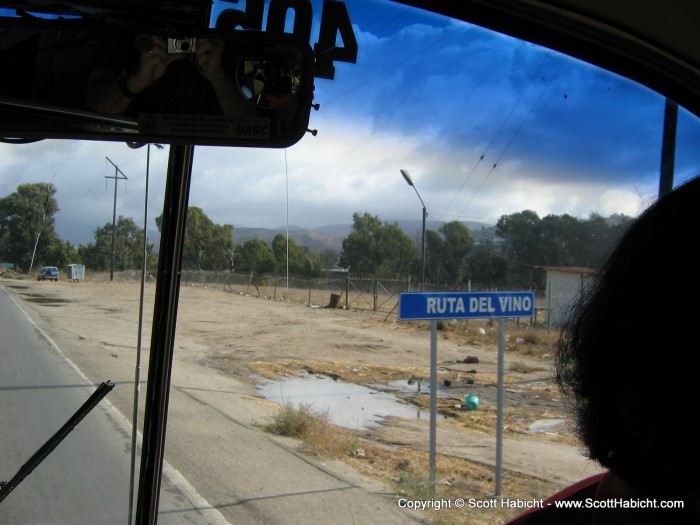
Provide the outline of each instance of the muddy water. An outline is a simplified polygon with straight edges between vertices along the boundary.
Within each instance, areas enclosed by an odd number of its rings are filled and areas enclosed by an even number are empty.
[[[333,423],[351,429],[365,429],[378,426],[385,417],[392,416],[405,418],[429,420],[429,414],[401,400],[392,394],[350,383],[339,381],[326,377],[313,376],[306,378],[290,378],[274,381],[267,380],[257,388],[259,392],[265,398],[280,404],[289,403],[297,408],[301,405],[306,405],[317,411],[327,411]]]

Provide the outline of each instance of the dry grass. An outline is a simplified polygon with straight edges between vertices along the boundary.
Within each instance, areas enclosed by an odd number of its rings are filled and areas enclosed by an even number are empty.
[[[525,322],[508,322],[506,326],[506,340],[505,351],[533,357],[545,357],[552,354],[559,334],[555,329],[551,331],[539,325],[534,328]],[[453,320],[455,321],[438,324],[439,332],[442,338],[462,344],[485,348],[496,348],[498,344],[499,333],[498,324],[489,320]],[[416,327],[428,328],[424,321],[420,321],[415,323]]]
[[[429,453],[407,447],[397,448],[384,447],[367,441],[354,432],[330,424],[328,414],[323,411],[315,411],[303,405],[295,409],[286,403],[279,410],[270,423],[262,426],[267,431],[300,438],[300,449],[307,454],[341,459],[366,476],[382,482],[398,497],[424,500],[434,498],[454,501],[458,498],[472,499],[477,502],[487,502],[494,498],[496,480],[492,466],[450,456],[437,454],[434,493],[429,478]],[[425,517],[436,524],[445,525],[481,525],[501,523],[518,514],[522,510],[496,507],[463,509],[451,508],[426,511]],[[553,483],[526,475],[503,471],[501,494],[512,499],[528,500],[539,499],[554,492],[558,487]],[[481,412],[471,412],[473,420],[485,417]]]
[[[263,426],[266,431],[280,435],[292,437],[298,437],[306,439],[318,432],[320,427],[327,426],[330,420],[330,414],[326,411],[317,411],[307,404],[301,404],[297,409],[290,403],[286,402],[280,408],[273,418],[271,422]]]
[[[255,362],[250,365],[256,375],[269,379],[277,379],[281,377],[303,377],[310,374],[319,374],[364,386],[371,385],[376,387],[414,375],[418,377],[427,377],[429,373],[428,369],[381,366],[374,366],[363,364],[325,361],[281,359],[269,362]],[[495,404],[482,399],[478,411],[466,411],[455,406],[462,400],[438,397],[437,402],[437,412],[446,418],[440,424],[456,425],[489,435],[494,435],[497,417],[497,408]],[[552,418],[565,418],[565,411],[552,408],[543,408],[527,404],[506,406],[504,418],[505,422],[504,434],[517,435],[526,434],[529,426],[535,419]],[[408,393],[396,394],[404,400],[427,412],[429,408],[429,396],[419,396]],[[537,396],[551,396],[557,388],[552,384],[528,385],[527,390]],[[569,435],[552,434],[543,436],[543,439],[573,444],[576,440]],[[482,385],[494,386],[498,383],[495,375],[480,374],[478,382]],[[516,386],[517,378],[507,377],[504,384]],[[451,377],[447,371],[438,375],[439,381]]]
[[[328,411],[315,409],[308,404],[301,403],[297,408],[287,401],[280,408],[267,424],[259,425],[267,432],[301,439],[303,444],[302,448],[304,452],[314,455],[330,457],[341,457],[353,453],[360,448],[360,441],[354,434],[332,424],[330,415]]]
[[[429,453],[406,445],[399,448],[384,446],[373,439],[370,432],[363,435],[332,425],[322,413],[320,425],[307,425],[314,430],[301,436],[300,447],[306,453],[340,459],[365,475],[383,483],[398,497],[413,499],[443,499],[470,498],[479,503],[489,503],[494,497],[496,482],[493,466],[437,452],[434,496],[429,480]],[[302,361],[287,359],[252,363],[253,372],[263,377],[302,376],[311,373],[324,375],[363,385],[380,385],[412,376],[428,377],[428,369],[380,366],[336,361]],[[443,508],[422,513],[430,522],[440,525],[481,525],[502,523],[521,513],[523,509],[501,508],[498,497],[496,508]],[[478,410],[470,411],[455,408],[454,400],[439,398],[437,410],[445,418],[439,423],[495,436],[497,406],[482,399]],[[508,331],[507,353],[538,357],[547,356],[553,349],[557,334],[541,329],[531,329],[524,325]],[[526,500],[542,499],[559,489],[556,483],[511,471],[504,470],[501,481],[501,494],[511,499]],[[525,434],[535,418],[565,418],[565,411],[550,407],[539,407],[525,403],[506,407],[504,433],[513,436]],[[474,323],[448,323],[440,328],[440,337],[464,343],[490,348],[496,347],[498,340],[497,327]],[[556,397],[555,386],[550,383],[522,386],[518,383],[539,369],[524,361],[513,362],[506,380],[506,388],[525,389],[535,397]],[[404,395],[404,399],[428,411],[429,396]],[[571,435],[551,434],[541,438],[575,445],[576,441]],[[497,385],[496,375],[479,374],[479,385]],[[452,377],[449,369],[440,369],[438,381]],[[413,329],[425,329],[421,325]]]
[[[293,359],[279,359],[274,361],[260,361],[251,363],[250,367],[255,374],[263,378],[274,379],[284,376],[296,376],[300,377],[311,374],[319,374],[358,384],[378,384],[403,379],[412,375],[426,377],[430,374],[427,368],[370,365],[358,363],[338,361],[307,360],[301,361]]]
[[[301,450],[309,454],[340,459],[366,476],[381,482],[396,495],[412,499],[433,498],[429,477],[428,452],[409,446],[386,446],[376,440],[372,432],[361,433],[334,426],[324,414],[319,413],[320,424],[304,426],[311,430],[299,434]],[[250,363],[250,371],[262,378],[303,377],[313,373],[361,385],[375,387],[411,377],[429,377],[429,369],[391,366],[378,366],[355,362],[320,360],[278,359]],[[512,362],[505,380],[506,389],[546,399],[557,397],[556,387],[550,383],[530,383],[533,376],[544,376],[548,354],[552,353],[558,334],[542,328],[531,328],[526,324],[509,323],[507,327],[506,353],[511,356],[524,356]],[[477,502],[490,502],[496,488],[494,466],[438,452],[436,470],[435,499],[473,498]],[[454,399],[438,398],[437,412],[444,417],[439,424],[495,437],[498,416],[496,404],[482,398],[478,410],[470,411],[456,408]],[[499,338],[498,323],[460,320],[439,325],[439,338],[489,351],[496,351]],[[444,508],[439,511],[426,511],[422,516],[439,525],[479,525],[501,523],[521,513],[522,509],[497,508],[476,508],[466,509]],[[565,412],[554,407],[523,403],[506,406],[503,432],[507,436],[523,436],[534,420],[544,418],[565,418]],[[560,488],[556,483],[506,470],[502,474],[502,494],[512,499],[529,500],[546,497]],[[384,324],[388,330],[409,330],[424,331],[429,327],[424,321],[410,323]],[[429,410],[429,395],[395,394],[424,410]],[[496,387],[497,375],[479,372],[477,381],[481,387]],[[438,381],[453,380],[458,372],[448,364],[438,369]],[[573,437],[562,434],[547,434],[539,438],[572,444],[577,443]],[[289,407],[282,406],[278,417],[288,417]],[[313,416],[313,411],[300,407],[305,417]],[[373,324],[383,322],[378,318],[364,321]],[[545,364],[538,367],[537,360]]]

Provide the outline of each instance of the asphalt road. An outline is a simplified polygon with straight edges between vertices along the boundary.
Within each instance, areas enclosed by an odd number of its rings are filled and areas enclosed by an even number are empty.
[[[4,525],[61,525],[104,525],[127,524],[129,520],[129,495],[131,472],[131,432],[126,419],[109,403],[109,393],[40,464],[0,502],[0,522]],[[6,482],[11,480],[30,459],[66,422],[95,391],[99,383],[111,379],[106,376],[95,384],[90,382],[61,352],[59,347],[47,337],[41,326],[41,320],[36,318],[0,286],[0,433],[0,480]],[[172,476],[164,482],[159,523],[174,524],[225,523],[220,514],[208,505],[172,470]],[[174,484],[179,483],[185,490],[179,490]],[[204,508],[201,512],[193,507]]]
[[[421,523],[423,517],[397,506],[396,497],[360,479],[348,466],[299,454],[293,442],[264,433],[249,422],[260,404],[235,386],[235,382],[198,364],[184,369],[176,368],[171,389],[163,485],[161,489],[159,524],[199,523],[248,525],[337,524],[380,523],[384,525]],[[86,400],[100,382],[111,378],[117,386],[36,471],[0,504],[0,524],[126,525],[127,516],[131,444],[131,364],[117,355],[80,362],[80,370],[60,351],[60,346],[47,336],[48,328],[25,300],[33,294],[17,283],[17,294],[0,285],[0,392],[2,403],[0,433],[0,480],[10,479],[25,460]]]

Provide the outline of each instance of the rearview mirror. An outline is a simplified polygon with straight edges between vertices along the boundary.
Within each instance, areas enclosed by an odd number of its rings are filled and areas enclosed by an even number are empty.
[[[215,29],[198,30],[185,36],[89,27],[82,20],[62,21],[60,28],[44,26],[28,27],[0,19],[5,24],[0,29],[0,62],[4,71],[0,84],[0,137],[17,140],[50,138],[257,147],[287,147],[297,142],[306,133],[313,98],[314,60],[310,46],[291,34],[272,34],[256,31],[221,32]]]

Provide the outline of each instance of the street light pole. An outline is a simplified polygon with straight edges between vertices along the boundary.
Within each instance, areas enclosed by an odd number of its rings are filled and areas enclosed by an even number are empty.
[[[430,377],[430,420],[429,443],[429,473],[430,489],[433,496],[435,495],[436,451],[437,431],[436,433],[437,415],[437,322],[434,318],[431,322]],[[406,170],[400,169],[401,173],[406,182],[414,189],[422,205],[422,230],[421,253],[421,286],[420,291],[424,293],[425,273],[425,242],[427,210],[425,205],[409,174]]]
[[[425,274],[425,244],[426,226],[427,210],[425,205],[409,174],[405,169],[400,169],[401,173],[406,182],[414,189],[422,205],[422,229],[421,252],[421,292],[424,292]]]

